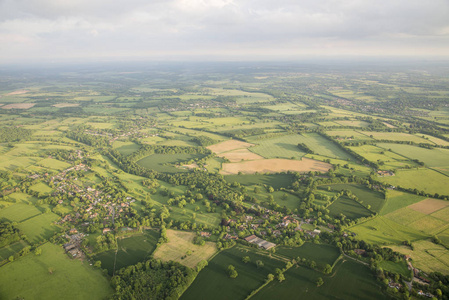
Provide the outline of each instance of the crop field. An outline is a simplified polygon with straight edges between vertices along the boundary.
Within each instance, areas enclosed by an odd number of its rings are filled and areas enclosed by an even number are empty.
[[[256,160],[263,159],[265,158],[261,156],[252,152],[247,149],[237,149],[239,150],[235,150],[218,154],[219,157],[223,157],[227,159],[231,162],[238,162],[248,160]]]
[[[433,243],[429,240],[423,240],[412,243],[414,250],[411,250],[410,247],[402,246],[396,246],[390,247],[395,251],[399,252],[403,254],[408,255],[412,258],[412,264],[417,268],[425,272],[441,272],[442,274],[449,275],[449,250],[442,246]]]
[[[258,145],[249,150],[266,158],[284,158],[288,159],[292,158],[299,159],[303,157],[305,153],[297,147],[298,144],[304,142],[303,136],[298,134],[291,135],[287,135],[263,140],[256,141]]]
[[[408,206],[409,208],[422,213],[426,214],[430,214],[449,206],[449,201],[434,199],[429,198]]]
[[[449,223],[449,207],[448,207],[441,209],[429,215],[431,215],[431,216],[439,219]]]
[[[257,185],[262,185],[267,184],[265,185],[272,186],[276,190],[282,187],[286,188],[292,184],[294,179],[293,175],[287,174],[266,174],[262,175],[258,174],[254,174],[250,175],[230,175],[224,176],[225,180],[231,183],[233,182],[237,182],[241,184],[246,186]]]
[[[429,237],[426,234],[406,226],[384,217],[379,216],[373,219],[357,225],[350,228],[351,231],[357,234],[357,238],[368,242],[374,244],[386,245],[391,244],[399,244],[406,240],[413,241]]]
[[[348,198],[344,196],[338,199],[328,207],[329,211],[332,216],[338,216],[342,214],[351,219],[357,219],[363,217],[371,216],[371,212],[359,203],[354,200]]]
[[[369,268],[355,262],[349,260],[337,264],[333,275],[329,276],[325,276],[321,273],[301,266],[292,268],[285,272],[285,276],[286,280],[280,283],[276,279],[258,292],[252,299],[277,299],[281,298],[290,299],[345,299],[349,300],[370,299],[374,300],[381,299],[391,299],[382,293],[382,289]],[[319,277],[323,277],[324,283],[321,287],[317,287],[316,282]]]
[[[228,140],[226,141],[206,147],[213,152],[218,154],[235,150],[240,149],[246,149],[250,147],[254,146],[254,144],[252,144],[244,142],[237,140]]]
[[[4,219],[8,220],[12,222],[21,222],[25,220],[41,214],[41,211],[34,206],[32,205],[19,204],[15,204],[0,210],[0,219]]]
[[[334,184],[336,185],[322,186],[322,188],[327,189],[327,187],[330,187],[332,191],[336,191],[347,190],[351,191],[353,195],[357,196],[357,197],[365,206],[370,205],[370,209],[375,212],[380,212],[385,202],[385,198],[382,193],[368,188],[362,185],[354,184]]]
[[[432,170],[424,168],[419,169],[399,170],[395,173],[395,176],[383,177],[378,177],[378,180],[389,184],[395,186],[400,186],[406,188],[421,190],[432,194],[437,193],[441,195],[449,195],[449,177]]]
[[[161,245],[154,253],[154,257],[163,261],[167,261],[172,260],[180,263],[188,267],[195,268],[198,263],[203,260],[208,260],[217,250],[215,243],[208,242],[203,246],[193,244],[193,240],[196,234],[192,232],[177,231],[173,230],[167,230],[168,242]],[[192,253],[187,255],[189,251]]]
[[[449,149],[443,149],[439,148],[429,149],[411,145],[401,144],[383,143],[379,143],[378,146],[386,149],[390,149],[394,152],[400,155],[407,157],[411,159],[417,159],[420,161],[424,162],[425,165],[429,167],[449,167]]]
[[[220,173],[224,175],[232,175],[241,173],[244,174],[265,173],[275,173],[291,171],[302,172],[316,171],[319,172],[327,172],[331,167],[331,165],[326,163],[306,158],[301,159],[303,160],[275,159],[268,159],[252,161],[246,161],[238,163],[222,163],[222,169]]]
[[[142,234],[135,235],[128,237],[120,238],[117,240],[118,246],[118,250],[109,250],[101,253],[95,256],[95,260],[101,261],[102,267],[103,269],[107,269],[109,273],[112,277],[116,270],[135,264],[146,259],[155,249],[159,236],[159,232],[152,230],[147,230]]]
[[[28,239],[32,243],[36,243],[45,239],[47,239],[54,235],[54,233],[62,230],[58,226],[53,223],[58,220],[60,216],[50,212],[48,213],[41,214],[18,224],[17,226],[20,230],[24,232]]]
[[[178,168],[173,164],[181,163],[200,158],[202,157],[202,155],[194,154],[152,154],[138,161],[137,160],[137,164],[146,168],[155,170],[159,172],[166,172],[170,173],[179,172],[185,172],[188,171],[182,168]]]
[[[401,208],[415,203],[425,199],[425,197],[407,193],[395,190],[386,190],[386,202],[381,211],[379,215],[385,215]]]
[[[276,268],[284,268],[287,262],[270,257],[267,252],[236,244],[233,248],[225,250],[219,253],[210,261],[208,266],[202,270],[192,284],[181,297],[180,300],[197,299],[200,294],[202,299],[215,299],[219,300],[236,299],[245,299],[251,292],[263,284],[269,273],[274,274]],[[238,277],[234,279],[230,278],[227,273],[227,267],[232,264],[238,273]],[[245,264],[241,259],[245,256],[250,256],[250,262]],[[265,266],[258,268],[255,263],[257,260],[261,260]]]
[[[0,282],[9,284],[0,284],[0,295],[5,299],[16,299],[20,298],[27,299],[94,299],[102,300],[111,295],[113,291],[108,281],[99,270],[94,270],[88,263],[69,259],[61,247],[48,243],[41,246],[42,250],[42,254],[38,256],[31,254],[17,260],[2,267],[2,272],[0,272]],[[48,272],[52,269],[52,273]]]
[[[281,246],[276,248],[276,254],[287,257],[289,260],[298,258],[296,257],[305,258],[316,262],[318,266],[323,268],[327,263],[332,266],[339,256],[341,255],[339,249],[331,245],[325,244],[316,244],[308,242],[299,247],[293,247]]]

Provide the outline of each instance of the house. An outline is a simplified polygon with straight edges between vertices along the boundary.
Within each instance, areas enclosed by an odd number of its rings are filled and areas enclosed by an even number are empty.
[[[69,234],[73,235],[71,234],[77,234],[78,232],[79,231],[75,228],[71,228],[73,229],[70,229]]]
[[[364,256],[366,253],[367,252],[363,249],[354,249],[354,252],[358,255]]]
[[[109,233],[107,232],[111,232],[111,229],[109,228],[104,228],[102,232],[104,234]]]
[[[211,236],[211,233],[202,231],[200,234],[201,237],[207,237],[207,238]]]
[[[251,242],[257,238],[257,236],[253,235],[251,235],[243,239],[246,241],[251,243]]]

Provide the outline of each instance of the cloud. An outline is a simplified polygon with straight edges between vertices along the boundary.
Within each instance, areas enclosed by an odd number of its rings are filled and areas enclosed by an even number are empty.
[[[420,0],[379,0],[375,1],[357,0],[317,0],[313,1],[297,0],[151,0],[76,0],[61,1],[57,0],[0,0],[0,38],[8,47],[0,47],[0,56],[4,60],[13,59],[27,52],[29,57],[44,58],[48,56],[68,57],[129,55],[150,56],[162,53],[170,53],[174,55],[202,55],[206,53],[217,55],[233,55],[240,53],[264,55],[322,53],[371,53],[396,54],[400,53],[419,54],[434,54],[449,53],[449,2],[445,0],[424,1]],[[429,43],[426,48],[422,41]]]

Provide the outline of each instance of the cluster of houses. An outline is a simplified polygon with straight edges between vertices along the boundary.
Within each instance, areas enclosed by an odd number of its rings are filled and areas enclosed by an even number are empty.
[[[84,233],[78,233],[78,231],[74,228],[72,228],[66,236],[69,240],[69,242],[63,245],[64,250],[72,256],[72,257],[77,258],[82,258],[84,255],[80,248],[81,243],[84,237]]]
[[[393,176],[395,175],[392,171],[386,170],[388,171],[382,170],[378,170],[377,173],[377,175],[381,177]]]

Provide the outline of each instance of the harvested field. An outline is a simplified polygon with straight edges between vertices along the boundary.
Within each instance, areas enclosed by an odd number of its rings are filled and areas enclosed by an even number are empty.
[[[252,146],[254,146],[254,144],[252,144],[236,140],[228,140],[223,142],[206,147],[213,152],[218,154],[219,153],[227,152],[230,151],[238,149],[248,148]]]
[[[332,166],[329,164],[315,160],[306,158],[301,159],[303,160],[275,159],[266,159],[262,160],[248,161],[237,163],[224,163],[222,167],[222,171],[220,173],[224,175],[230,175],[237,174],[240,172],[244,174],[263,173],[274,173],[291,171],[302,172],[316,171],[321,172],[327,172]]]
[[[261,156],[252,152],[247,149],[238,149],[236,150],[219,154],[218,156],[221,157],[227,158],[230,162],[234,163],[235,162],[239,162],[243,160],[256,160],[263,159],[265,158]]]
[[[77,107],[81,104],[75,103],[59,103],[52,106],[59,108],[72,107]]]
[[[410,205],[409,208],[422,213],[426,214],[430,214],[448,206],[449,206],[449,201],[447,201],[435,199],[428,198],[417,203]]]
[[[17,103],[13,104],[10,104],[2,106],[2,109],[28,109],[34,106],[36,104],[34,103]]]
[[[18,91],[14,91],[7,94],[5,94],[9,96],[13,95],[17,95],[24,94],[30,92],[27,90],[16,90]]]
[[[198,263],[203,260],[208,260],[217,250],[215,243],[208,242],[203,246],[193,244],[193,240],[196,234],[192,232],[179,231],[173,230],[167,230],[168,242],[161,245],[154,253],[154,258],[166,261],[172,260],[191,268],[195,268]],[[186,255],[190,251],[192,255]]]

